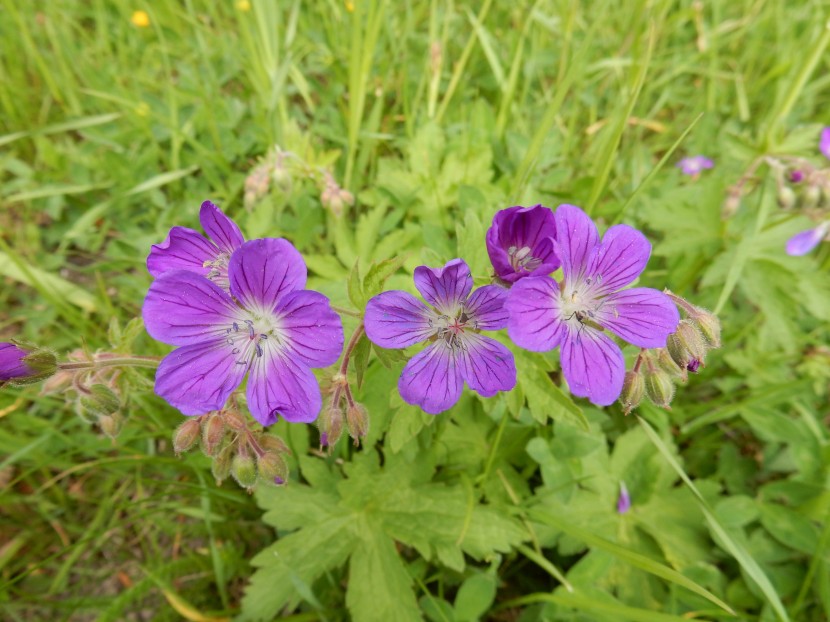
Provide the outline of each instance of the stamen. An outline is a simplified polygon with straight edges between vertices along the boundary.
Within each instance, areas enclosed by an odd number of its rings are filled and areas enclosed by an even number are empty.
[[[256,349],[256,353],[258,357],[262,357],[263,353],[262,347],[258,344],[257,343],[255,347]]]
[[[235,348],[232,350],[232,354],[237,354],[241,351],[240,350],[239,348]]]
[[[253,340],[255,335],[253,325],[251,324],[248,325],[249,331],[249,337],[252,341]]]
[[[233,324],[232,324],[234,332],[239,332],[239,326],[237,322],[233,322]]]
[[[268,335],[263,333],[264,334],[260,334],[260,340],[266,340],[268,337]]]

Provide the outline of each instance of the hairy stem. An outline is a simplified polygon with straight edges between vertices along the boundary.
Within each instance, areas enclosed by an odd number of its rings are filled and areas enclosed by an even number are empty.
[[[58,368],[63,371],[84,370],[91,370],[109,367],[127,367],[131,366],[136,367],[157,368],[162,357],[142,356],[125,356],[117,358],[105,358],[93,361],[71,362],[63,362],[58,364]]]

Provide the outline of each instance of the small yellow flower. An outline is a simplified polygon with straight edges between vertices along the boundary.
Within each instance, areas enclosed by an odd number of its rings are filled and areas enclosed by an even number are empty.
[[[141,28],[148,27],[150,23],[150,19],[148,13],[142,10],[136,10],[132,15],[130,20],[132,24],[136,26]]]
[[[353,2],[350,0],[345,0],[345,7],[348,12],[354,12],[355,7]]]
[[[250,11],[251,7],[251,4],[249,0],[239,0],[236,2],[236,6],[239,11],[246,12]]]

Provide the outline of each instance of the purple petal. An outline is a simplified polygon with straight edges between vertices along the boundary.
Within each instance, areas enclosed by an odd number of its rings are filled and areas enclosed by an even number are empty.
[[[433,269],[426,266],[421,266],[415,269],[414,276],[415,286],[427,302],[443,313],[452,315],[459,304],[465,300],[469,295],[473,285],[473,279],[468,265],[461,259],[453,259],[442,268]]]
[[[624,482],[620,481],[620,490],[617,505],[617,512],[620,514],[625,514],[630,510],[631,506],[631,500],[630,495]]]
[[[200,343],[224,332],[236,321],[240,321],[241,312],[226,292],[207,279],[192,272],[177,270],[165,274],[153,282],[149,289],[142,308],[142,314],[147,332],[156,340],[173,345],[181,346]]]
[[[489,285],[478,288],[467,300],[464,305],[464,309],[470,320],[474,322],[477,329],[482,330],[499,330],[505,328],[508,322],[508,313],[505,305],[508,295],[508,290],[495,285]]]
[[[789,239],[786,244],[786,254],[793,256],[801,256],[806,254],[813,250],[824,238],[830,226],[830,222],[826,222],[812,229],[798,233]]]
[[[526,276],[551,274],[559,265],[559,261],[554,251],[552,239],[557,234],[553,213],[550,209],[541,205],[526,208],[519,206],[501,210],[494,216],[493,222],[486,235],[486,247],[497,276],[506,282],[514,282]],[[524,262],[517,263],[515,253],[526,249],[527,257]],[[511,248],[514,254],[511,261]]]
[[[386,291],[368,300],[364,319],[366,334],[370,341],[383,348],[404,348],[428,338],[435,330],[429,323],[430,310],[422,302],[407,292],[399,291]]]
[[[244,307],[267,313],[274,309],[279,297],[289,292],[304,289],[306,282],[307,270],[301,255],[294,246],[285,239],[277,238],[266,238],[249,241],[243,244],[232,254],[229,264],[228,271],[230,283],[230,291]]]
[[[204,230],[214,243],[223,251],[229,254],[241,246],[244,242],[244,238],[239,228],[234,221],[229,218],[215,205],[209,201],[204,201],[201,206],[200,213],[200,221]]]
[[[830,127],[826,127],[822,129],[820,138],[819,147],[821,152],[825,157],[830,158]]]
[[[303,290],[288,293],[281,298],[277,321],[280,328],[284,330],[286,344],[299,361],[309,367],[325,367],[336,362],[343,348],[344,337],[341,319],[331,308],[327,297],[315,291]]]
[[[490,338],[472,333],[464,335],[463,339],[466,349],[461,351],[458,357],[458,362],[462,376],[470,388],[485,397],[491,397],[500,391],[509,391],[515,387],[517,374],[513,355],[505,346]]]
[[[249,410],[255,419],[263,425],[267,426],[276,422],[279,415],[292,423],[309,423],[315,420],[321,409],[322,401],[319,385],[314,375],[308,367],[292,359],[290,355],[283,355],[274,348],[268,347],[262,357],[256,357],[252,365],[246,393]]]
[[[703,170],[713,168],[714,164],[712,160],[701,155],[682,158],[676,166],[682,170],[683,174],[692,176],[697,175]]]
[[[595,314],[595,322],[610,330],[627,342],[642,348],[656,348],[665,347],[667,337],[676,330],[680,318],[677,308],[665,294],[650,288],[633,288],[614,293],[605,298]]]
[[[222,408],[230,394],[239,386],[248,366],[238,364],[237,357],[221,338],[192,345],[188,345],[178,348],[166,356],[161,362],[156,372],[155,393],[186,415],[199,415]]]
[[[644,270],[650,256],[651,245],[641,232],[626,225],[617,225],[610,228],[605,234],[601,244],[594,248],[586,274],[595,281],[596,293],[615,291],[633,282]]]
[[[559,345],[564,335],[565,325],[558,319],[560,315],[559,304],[559,290],[557,282],[547,277],[518,280],[509,291],[505,306],[509,316],[508,325],[508,334],[513,342],[524,349],[540,352],[552,350]]]
[[[151,246],[151,250],[147,260],[147,269],[152,276],[157,277],[170,270],[188,270],[204,276],[210,271],[204,264],[215,259],[219,252],[216,246],[195,230],[184,227],[176,226],[171,229],[167,237],[163,243]]]
[[[5,381],[15,378],[19,378],[31,375],[35,372],[21,361],[29,352],[20,348],[14,344],[10,343],[0,343],[0,381]]]
[[[625,371],[623,355],[619,347],[608,337],[602,333],[589,327],[581,326],[576,332],[568,334],[563,342],[561,350],[561,362],[562,370],[571,392],[577,396],[589,398],[592,403],[602,406],[610,405],[617,400],[622,390]]]
[[[398,384],[400,395],[407,403],[420,406],[427,413],[438,414],[452,407],[460,397],[463,385],[461,373],[451,349],[441,340],[429,346],[410,360],[403,369]]]
[[[559,206],[554,214],[556,225],[557,236],[554,245],[557,255],[561,261],[565,280],[569,282],[580,280],[588,266],[588,262],[595,247],[599,245],[599,237],[596,226],[583,210],[572,205],[564,204]]]

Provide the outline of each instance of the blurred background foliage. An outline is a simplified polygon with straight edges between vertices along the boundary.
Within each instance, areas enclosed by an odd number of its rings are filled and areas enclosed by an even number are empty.
[[[434,418],[402,403],[393,390],[402,362],[371,359],[358,396],[371,413],[371,431],[359,450],[342,440],[331,457],[320,452],[314,427],[276,425],[293,450],[291,483],[249,496],[233,485],[216,486],[205,455],[174,459],[169,436],[182,417],[151,393],[151,374],[138,370],[123,375],[125,427],[114,442],[75,415],[64,394],[40,395],[36,388],[0,392],[0,606],[8,620],[218,620],[239,615],[247,619],[402,620],[826,620],[830,615],[828,388],[830,305],[828,244],[807,258],[784,255],[786,238],[810,224],[802,214],[778,212],[773,176],[762,165],[736,208],[722,212],[726,192],[758,156],[789,153],[826,165],[816,146],[828,103],[828,1],[806,0],[555,2],[332,0],[162,0],[144,5],[117,0],[2,1],[0,15],[0,336],[27,338],[62,352],[106,349],[158,355],[166,350],[126,323],[137,315],[150,280],[142,262],[174,224],[197,227],[197,207],[209,197],[240,223],[247,237],[286,236],[306,255],[312,286],[350,308],[347,283],[352,267],[400,256],[404,267],[386,286],[411,289],[411,270],[462,256],[482,284],[491,274],[482,238],[495,211],[514,204],[579,204],[604,226],[622,221],[642,228],[655,248],[641,284],[671,290],[721,315],[724,346],[679,390],[669,413],[644,404],[637,418],[569,399],[555,357],[517,353],[519,387],[489,401],[467,394],[451,412]],[[698,153],[716,160],[699,178],[683,177],[673,164],[681,155]],[[355,199],[354,206],[321,201],[324,172]],[[269,180],[275,144],[302,163]],[[631,511],[616,513],[617,495],[623,480],[631,494]]]

